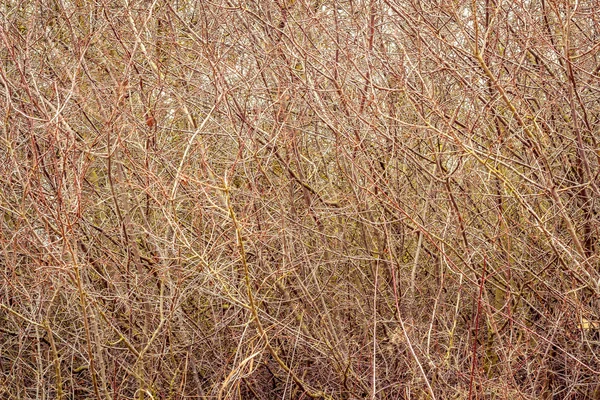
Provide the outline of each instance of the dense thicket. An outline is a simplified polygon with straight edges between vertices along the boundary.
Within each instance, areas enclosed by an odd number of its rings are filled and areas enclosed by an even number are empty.
[[[600,8],[597,1],[527,0],[326,0],[28,1],[4,0],[0,6],[0,398],[13,399],[328,398],[332,399],[465,398],[598,398],[600,305],[599,220],[600,178]]]

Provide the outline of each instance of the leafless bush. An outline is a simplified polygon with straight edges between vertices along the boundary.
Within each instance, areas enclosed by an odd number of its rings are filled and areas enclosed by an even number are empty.
[[[1,3],[1,86],[0,207],[1,211],[0,394],[2,398],[76,399],[281,398],[597,398],[600,281],[598,252],[600,15],[596,2],[523,1],[301,0],[249,1],[6,2]]]

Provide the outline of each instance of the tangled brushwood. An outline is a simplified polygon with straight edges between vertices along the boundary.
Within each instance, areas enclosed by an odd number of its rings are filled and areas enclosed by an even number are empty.
[[[121,0],[3,0],[0,5],[0,393],[2,399],[471,399],[600,399],[600,9],[596,0],[431,0]]]

